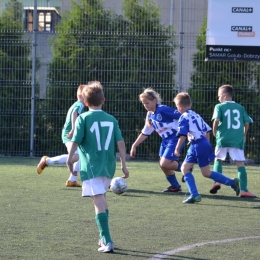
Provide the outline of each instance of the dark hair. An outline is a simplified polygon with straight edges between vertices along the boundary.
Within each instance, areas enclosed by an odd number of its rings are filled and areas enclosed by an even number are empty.
[[[103,88],[100,82],[98,81],[92,81],[94,82],[89,82],[83,90],[82,95],[85,101],[91,106],[99,106],[101,103],[102,105],[102,100],[104,99],[104,95]]]

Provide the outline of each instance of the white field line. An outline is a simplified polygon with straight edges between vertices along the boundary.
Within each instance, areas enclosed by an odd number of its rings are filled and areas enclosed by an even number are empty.
[[[228,239],[212,241],[202,243],[198,243],[191,245],[185,246],[172,250],[161,253],[156,255],[151,258],[147,259],[150,260],[154,260],[163,259],[172,255],[174,255],[180,252],[185,251],[192,249],[196,247],[199,247],[207,245],[213,245],[217,244],[226,243],[243,240],[252,239],[260,239],[260,236],[251,236],[249,237],[245,237]]]

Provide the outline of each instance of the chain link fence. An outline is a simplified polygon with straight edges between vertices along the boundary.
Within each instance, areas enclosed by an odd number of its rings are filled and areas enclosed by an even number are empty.
[[[210,126],[214,105],[218,103],[217,92],[218,87],[223,84],[232,84],[235,90],[235,101],[243,104],[254,121],[249,130],[246,145],[246,156],[256,163],[260,163],[259,142],[259,80],[260,72],[258,63],[248,62],[205,61],[205,54],[207,7],[207,0],[177,0],[139,1],[129,0],[101,2],[97,0],[75,1],[70,5],[68,1],[1,0],[0,5],[0,111],[1,115],[0,136],[0,156],[24,156],[39,157],[43,155],[53,156],[67,152],[61,140],[61,132],[68,108],[76,101],[76,90],[79,85],[98,79],[105,88],[106,102],[103,109],[117,118],[124,136],[128,152],[143,127],[146,111],[137,99],[144,88],[151,87],[160,93],[164,104],[174,107],[173,98],[178,92],[188,91],[193,99],[193,107]],[[161,140],[158,135],[154,134],[138,147],[137,154],[138,159],[158,159],[158,151]],[[213,147],[216,141],[212,138]]]

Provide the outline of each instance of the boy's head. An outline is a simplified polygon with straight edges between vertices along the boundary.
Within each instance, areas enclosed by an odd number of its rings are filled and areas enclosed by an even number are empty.
[[[78,89],[77,90],[77,98],[83,102],[82,93],[83,90],[86,85],[79,85]]]
[[[182,93],[178,93],[174,99],[174,101],[179,112],[182,113],[186,112],[189,109],[191,109],[192,103],[191,99],[188,93],[186,92],[180,92]]]
[[[97,107],[103,104],[105,100],[104,95],[103,88],[100,82],[98,81],[91,81],[93,82],[89,82],[83,90],[82,95],[84,99],[85,104],[89,107]]]
[[[227,84],[228,85],[221,85],[223,86],[219,87],[218,92],[218,98],[220,103],[222,103],[226,101],[231,101],[233,96],[233,88],[232,86]]]

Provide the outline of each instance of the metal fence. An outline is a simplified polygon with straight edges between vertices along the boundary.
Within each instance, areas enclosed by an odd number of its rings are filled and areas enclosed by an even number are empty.
[[[136,4],[137,1],[128,1],[105,1],[103,6],[100,1],[75,1],[84,12],[73,12],[78,5],[70,6],[69,1],[47,1],[17,0],[0,2],[0,64],[1,68],[0,89],[0,114],[1,119],[0,132],[0,156],[24,156],[39,157],[43,155],[52,156],[67,152],[61,140],[61,133],[67,110],[76,99],[76,90],[79,85],[94,80],[100,80],[105,89],[106,101],[104,109],[118,118],[128,151],[143,127],[146,112],[138,100],[138,95],[147,87],[152,87],[162,95],[164,105],[174,106],[172,101],[175,94],[181,91],[189,91],[193,100],[193,109],[199,112],[210,125],[214,106],[217,102],[217,89],[220,85],[228,83],[235,87],[235,100],[245,106],[254,122],[249,131],[245,155],[256,163],[260,163],[259,144],[259,107],[259,65],[254,63],[215,61],[205,62],[204,45],[205,31],[203,27],[207,13],[207,0],[156,0],[158,8]],[[161,139],[154,133],[146,142],[138,147],[138,159],[157,159]],[[212,145],[216,144],[212,137]],[[58,27],[63,23],[63,27]]]

